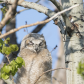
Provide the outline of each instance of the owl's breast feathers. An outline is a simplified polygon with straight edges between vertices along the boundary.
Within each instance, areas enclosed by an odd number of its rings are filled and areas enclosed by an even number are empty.
[[[44,49],[38,53],[32,52],[31,51],[27,49],[22,49],[24,50],[20,51],[19,57],[20,56],[24,59],[25,63],[25,67],[23,67],[18,71],[22,74],[24,75],[18,79],[21,81],[23,81],[23,82],[20,82],[20,84],[34,84],[34,83],[41,74],[46,71],[50,69],[52,69],[52,60],[50,52],[46,49]],[[50,84],[51,82],[51,72],[49,72],[45,74],[38,80],[39,81],[35,84],[44,84],[42,83],[46,84]],[[28,80],[26,81],[24,81],[24,80],[25,77],[25,80]]]

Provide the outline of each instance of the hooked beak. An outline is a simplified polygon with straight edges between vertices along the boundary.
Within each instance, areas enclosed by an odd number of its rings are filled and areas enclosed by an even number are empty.
[[[39,45],[36,45],[34,50],[36,51],[34,52],[39,52]]]

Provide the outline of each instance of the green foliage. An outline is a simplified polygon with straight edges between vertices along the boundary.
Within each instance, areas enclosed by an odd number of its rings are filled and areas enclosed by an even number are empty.
[[[12,51],[13,52],[18,51],[19,48],[18,47],[16,44],[12,44],[11,46],[10,44],[10,47]]]
[[[8,73],[10,70],[8,66],[6,66],[6,64],[4,64],[3,68],[1,68],[1,78],[3,78],[3,79],[8,79],[9,78],[9,73]],[[7,69],[5,70],[5,69]],[[6,71],[7,70],[7,71]]]
[[[1,77],[6,80],[7,79],[9,78],[9,75],[4,73],[0,75],[2,76]]]
[[[4,42],[1,38],[0,41],[0,52],[4,54],[8,55],[13,52],[18,51],[19,48],[18,47],[16,44],[10,44],[10,38],[7,38]],[[7,45],[9,46],[6,46]]]
[[[3,68],[2,66],[0,73],[1,71],[0,75],[0,78],[5,79],[5,80],[8,79],[10,75],[14,76],[18,69],[19,68],[21,68],[23,64],[25,67],[25,62],[24,61],[21,57],[17,57],[16,59],[11,61],[8,65],[4,64]],[[18,51],[19,48],[18,47],[16,44],[10,44],[10,38],[7,38],[4,42],[1,38],[0,41],[0,52],[3,54],[8,55],[13,52]]]
[[[6,73],[9,73],[10,71],[11,69],[12,71],[12,67],[8,65],[7,65],[3,67],[3,71]]]
[[[81,60],[78,64],[77,71],[77,73],[81,75],[84,80],[84,59],[83,62]]]
[[[5,44],[9,44],[10,40],[9,36],[4,42]]]
[[[7,11],[7,7],[5,5],[2,9],[1,7],[1,12],[2,10],[4,17]]]
[[[20,69],[23,64],[25,67],[25,62],[24,61],[21,57],[17,57],[16,61],[18,64]]]
[[[9,63],[11,64],[6,65],[5,63],[4,65],[1,69],[1,78],[5,79],[5,80],[9,78],[10,75],[14,76],[18,69],[19,68],[21,68],[23,64],[25,66],[24,60],[20,57],[17,57],[16,60],[13,60]]]
[[[0,53],[2,50],[2,46],[4,42],[1,38],[0,40]]]
[[[1,38],[0,41],[0,48],[3,44],[4,42]]]

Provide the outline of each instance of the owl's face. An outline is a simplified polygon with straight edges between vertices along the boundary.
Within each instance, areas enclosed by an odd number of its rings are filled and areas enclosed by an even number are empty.
[[[22,41],[21,44],[21,49],[20,47],[21,50],[25,48],[26,48],[34,52],[38,52],[43,49],[46,48],[46,43],[43,35],[38,34],[34,33],[29,33],[31,34],[26,35]]]

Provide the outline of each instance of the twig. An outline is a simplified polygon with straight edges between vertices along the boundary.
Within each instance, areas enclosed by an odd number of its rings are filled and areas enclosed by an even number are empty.
[[[6,55],[6,57],[9,63],[10,63],[10,61],[8,57],[10,55]],[[12,75],[11,78],[12,76],[12,84],[14,84],[14,80]]]
[[[57,16],[63,13],[76,7],[80,5],[81,4],[77,4],[73,6],[71,6],[71,7],[64,10],[55,14],[55,15],[48,19],[44,21],[34,23],[29,25],[25,25],[21,26],[16,29],[16,28],[11,30],[8,32],[0,36],[0,38],[2,38],[6,36],[19,30],[26,27],[35,26],[35,25],[47,23],[53,19]]]
[[[38,0],[34,3],[37,3],[41,0]]]
[[[61,10],[62,12],[63,8],[58,1],[54,0],[50,0],[57,8],[60,12]],[[64,13],[63,12],[62,16],[64,20],[65,22],[65,20],[67,17],[68,16]],[[65,18],[65,16],[66,16],[66,17]]]
[[[57,8],[60,12],[61,10],[62,12],[63,8],[58,1],[54,0],[50,0]]]
[[[70,7],[57,13],[48,20],[51,20],[55,18],[55,17],[61,14],[74,8],[80,5],[81,4],[77,4],[75,5]]]
[[[28,33],[27,27],[26,26],[27,35]],[[27,26],[27,22],[26,20],[26,24]]]
[[[26,9],[24,9],[16,12],[15,16],[13,16],[10,20],[10,22],[14,19],[16,15],[24,11],[30,9],[28,8]]]
[[[57,47],[57,45],[56,45],[51,52],[52,54],[52,51],[56,49]]]
[[[15,16],[20,13],[24,11],[30,9],[28,8],[18,11],[17,12]]]
[[[43,75],[48,72],[56,70],[63,69],[70,70],[71,72],[71,69],[67,68],[59,68],[55,69],[51,69],[44,72],[38,77],[34,84],[36,84],[36,83],[41,77]]]
[[[10,55],[6,55],[6,57],[9,63],[10,63],[10,61],[8,57]]]

